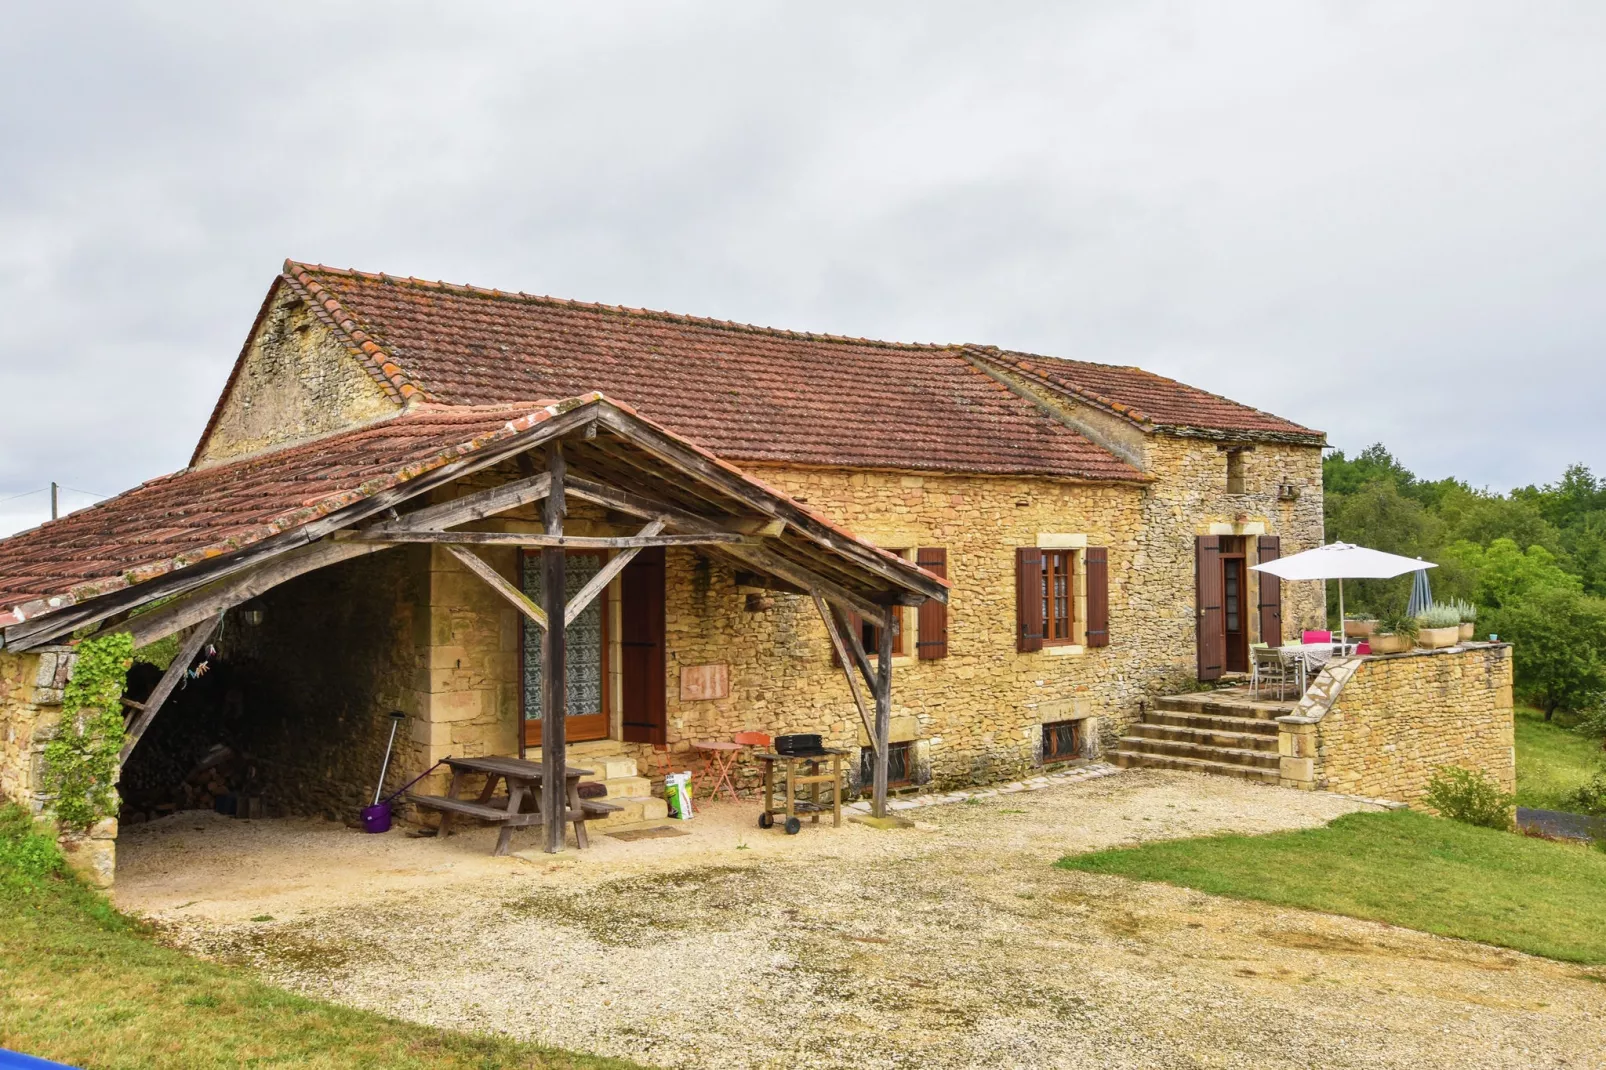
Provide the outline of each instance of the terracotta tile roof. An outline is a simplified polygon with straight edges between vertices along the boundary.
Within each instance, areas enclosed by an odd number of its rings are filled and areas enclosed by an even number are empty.
[[[981,360],[1021,373],[1111,411],[1149,429],[1175,431],[1201,431],[1320,444],[1325,441],[1325,434],[1251,407],[1136,367],[1110,365],[1009,351],[973,345],[967,349]]]
[[[298,528],[537,427],[561,412],[580,417],[585,406],[638,418],[653,434],[674,434],[627,406],[594,393],[562,400],[471,406],[417,404],[389,419],[308,442],[209,467],[189,469],[157,479],[61,519],[0,541],[0,626],[6,626],[178,571]],[[712,465],[779,500],[781,509],[798,513],[799,533],[834,546],[843,537],[895,567],[945,587],[947,582],[855,536],[851,532],[722,459],[680,439]]]
[[[444,405],[484,404],[598,391],[628,403],[676,433],[734,461],[1075,477],[1093,480],[1142,480],[1143,474],[1072,429],[1055,421],[965,360],[962,348],[900,344],[784,331],[643,310],[605,306],[286,262],[284,277],[399,394],[417,393]]]
[[[163,476],[83,510],[0,541],[0,623],[10,623],[51,609],[50,598],[69,604],[148,580],[292,529],[424,473],[549,418],[548,402],[482,408],[425,406],[375,424],[225,464]]]

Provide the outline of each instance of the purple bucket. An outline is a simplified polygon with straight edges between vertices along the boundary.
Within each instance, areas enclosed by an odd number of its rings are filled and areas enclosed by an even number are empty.
[[[388,801],[362,808],[361,818],[364,831],[368,833],[384,833],[390,830],[392,817],[391,808]]]

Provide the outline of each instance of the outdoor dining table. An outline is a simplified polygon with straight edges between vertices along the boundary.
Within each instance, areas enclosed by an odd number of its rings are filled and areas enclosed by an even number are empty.
[[[1297,678],[1300,693],[1304,694],[1310,676],[1319,672],[1335,655],[1335,644],[1321,643],[1319,644],[1290,644],[1275,648],[1284,663],[1294,668]]]
[[[485,757],[448,757],[444,762],[452,771],[452,780],[445,797],[408,792],[408,799],[416,805],[441,811],[438,836],[449,835],[451,819],[459,814],[497,823],[501,829],[493,855],[508,855],[514,828],[545,825],[545,817],[540,808],[544,770],[541,764],[513,757],[489,756]],[[558,819],[573,822],[578,846],[583,849],[590,846],[585,826],[587,820],[601,817],[620,808],[597,800],[582,800],[579,793],[581,778],[592,774],[590,770],[566,766],[565,773],[567,812]],[[484,775],[485,783],[477,798],[470,800],[462,797],[463,788],[470,775]],[[506,794],[500,797],[495,794],[499,781],[506,785]]]

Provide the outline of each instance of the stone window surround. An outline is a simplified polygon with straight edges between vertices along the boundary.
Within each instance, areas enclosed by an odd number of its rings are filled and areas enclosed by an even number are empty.
[[[1073,614],[1071,642],[1044,643],[1039,653],[1048,656],[1078,656],[1086,653],[1087,590],[1086,585],[1086,553],[1089,543],[1087,533],[1047,533],[1039,532],[1035,544],[1038,549],[1072,552],[1073,560]]]

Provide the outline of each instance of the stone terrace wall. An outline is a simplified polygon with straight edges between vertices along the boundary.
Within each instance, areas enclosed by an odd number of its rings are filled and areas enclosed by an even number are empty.
[[[1368,657],[1346,663],[1329,709],[1301,707],[1294,716],[1281,718],[1284,782],[1290,785],[1401,801],[1418,807],[1435,768],[1451,765],[1487,772],[1507,791],[1515,790],[1515,767],[1511,647],[1506,644],[1477,644],[1453,649]],[[1332,686],[1325,672],[1315,687]]]

